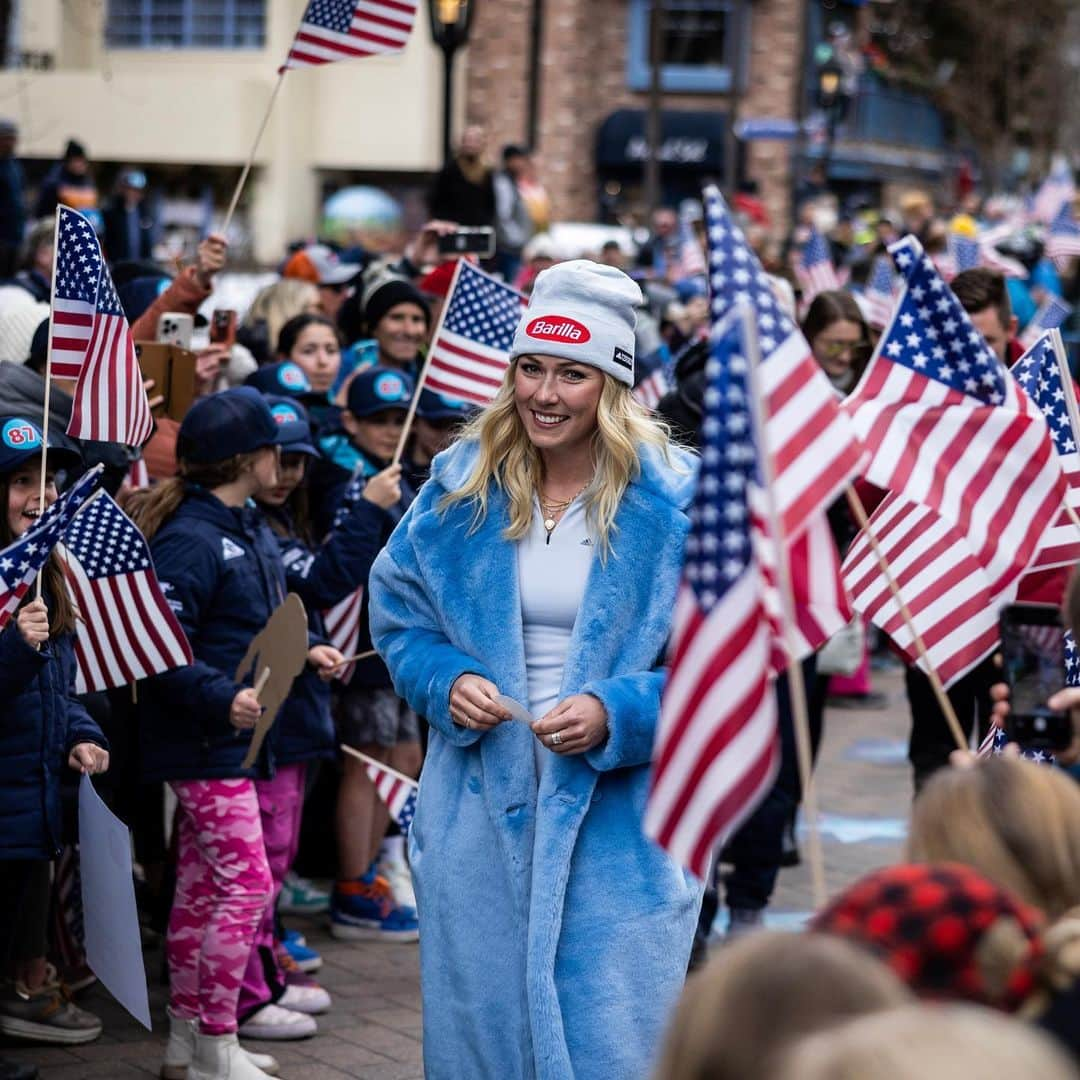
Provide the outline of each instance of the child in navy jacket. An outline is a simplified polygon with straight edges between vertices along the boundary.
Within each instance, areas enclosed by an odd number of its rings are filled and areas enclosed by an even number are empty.
[[[277,543],[251,499],[277,483],[279,429],[260,393],[245,386],[205,398],[195,404],[180,426],[176,448],[182,477],[159,484],[131,501],[132,516],[147,536],[165,594],[189,638],[195,662],[149,680],[139,708],[144,778],[167,780],[178,799],[177,886],[166,942],[170,976],[170,1039],[161,1075],[199,1080],[228,1076],[234,1080],[259,1080],[266,1075],[237,1044],[237,1000],[249,955],[272,889],[253,779],[274,774],[274,734],[271,730],[251,770],[241,765],[261,709],[253,688],[237,686],[233,676],[250,642],[285,596],[285,577]],[[309,651],[309,664],[329,669],[337,655],[322,644]]]
[[[366,513],[378,520],[380,549],[414,497],[398,465],[390,465],[414,388],[409,374],[387,368],[369,367],[355,375],[349,385],[340,428],[319,439],[323,457],[311,471],[315,525],[323,531],[366,503]],[[418,938],[415,904],[400,837],[394,837],[396,850],[380,869],[376,865],[389,817],[361,761],[346,755],[338,800],[339,873],[331,904],[331,931],[335,937],[349,940],[369,938],[410,941]],[[420,774],[421,748],[418,717],[395,694],[385,663],[377,656],[359,663],[337,701],[340,740],[412,778]],[[365,573],[357,653],[371,649]]]
[[[29,591],[19,610],[0,634],[0,699],[5,703],[0,718],[0,1033],[42,1041],[75,1044],[90,1041],[102,1033],[99,1019],[67,1002],[45,957],[49,863],[61,848],[61,774],[65,766],[90,775],[108,769],[108,745],[99,728],[74,695],[76,667],[73,643],[75,615],[55,551],[44,565],[42,598]],[[42,437],[35,424],[21,417],[0,418],[0,548],[6,548],[31,527],[43,508],[40,499]],[[55,470],[78,465],[78,453],[51,446],[48,451],[44,507],[56,501]]]

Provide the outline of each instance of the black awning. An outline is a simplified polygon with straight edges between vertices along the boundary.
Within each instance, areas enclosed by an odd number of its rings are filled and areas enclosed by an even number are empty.
[[[660,160],[664,166],[681,167],[702,171],[723,171],[724,135],[728,114],[724,112],[662,110]],[[596,161],[598,168],[615,168],[640,167],[649,155],[645,134],[646,112],[640,109],[621,109],[610,114],[598,127],[596,141]]]

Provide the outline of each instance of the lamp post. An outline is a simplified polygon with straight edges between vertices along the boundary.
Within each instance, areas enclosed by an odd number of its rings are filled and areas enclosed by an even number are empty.
[[[451,149],[453,91],[453,67],[456,52],[467,42],[476,0],[428,0],[428,6],[432,37],[435,43],[442,50],[444,63],[443,132],[443,163],[450,161]]]

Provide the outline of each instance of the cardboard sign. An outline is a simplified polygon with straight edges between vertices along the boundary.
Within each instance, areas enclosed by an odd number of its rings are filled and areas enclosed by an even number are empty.
[[[160,394],[165,398],[164,403],[153,410],[155,418],[165,415],[177,421],[182,420],[195,398],[195,353],[175,345],[151,341],[135,342],[136,354],[143,377],[154,380],[154,387],[149,393],[150,398]]]
[[[263,628],[252,641],[236,672],[237,683],[254,670],[256,692],[264,709],[252,733],[250,747],[242,765],[248,769],[254,764],[264,739],[290,691],[295,677],[303,670],[308,654],[308,631],[306,610],[297,594],[291,592],[273,612]]]

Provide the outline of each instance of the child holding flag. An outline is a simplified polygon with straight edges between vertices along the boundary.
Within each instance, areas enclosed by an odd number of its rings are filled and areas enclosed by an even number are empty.
[[[61,842],[60,777],[64,765],[89,775],[106,771],[109,763],[108,745],[101,731],[74,694],[75,662],[73,643],[75,615],[55,551],[44,565],[40,598],[28,592],[17,613],[0,634],[0,691],[6,706],[0,726],[0,1034],[68,1045],[90,1042],[102,1033],[101,1020],[64,999],[54,968],[45,962],[50,860],[59,854]],[[50,445],[47,453],[44,508],[40,500],[43,441],[36,424],[20,416],[0,419],[0,547],[6,548],[28,531],[57,497],[55,470],[79,465],[77,452]],[[0,578],[10,569],[10,561],[0,555]]]
[[[274,732],[266,739],[253,769],[241,765],[262,707],[253,688],[238,686],[232,678],[249,645],[285,596],[285,573],[276,541],[250,499],[277,483],[280,430],[260,393],[244,386],[204,398],[190,410],[179,428],[177,447],[180,476],[137,494],[131,501],[132,517],[150,542],[161,585],[191,643],[195,663],[151,679],[140,703],[144,780],[167,780],[178,798],[177,886],[166,944],[170,976],[170,1037],[161,1075],[190,1080],[262,1080],[272,1059],[247,1054],[237,1043],[237,1002],[249,956],[272,890],[254,780],[274,775]],[[329,669],[337,655],[322,644],[309,651],[311,666]]]

